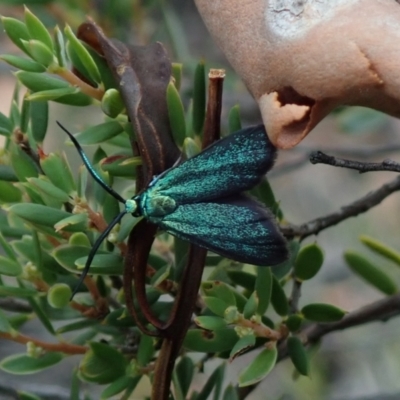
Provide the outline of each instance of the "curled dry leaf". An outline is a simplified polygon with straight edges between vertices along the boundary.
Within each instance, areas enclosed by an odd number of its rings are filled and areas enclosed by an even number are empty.
[[[140,155],[143,157],[146,170],[146,180],[138,186],[142,187],[157,175],[171,167],[179,157],[179,151],[173,141],[169,122],[166,100],[166,91],[171,75],[171,64],[165,49],[159,42],[144,46],[129,46],[117,40],[106,37],[101,29],[91,19],[88,22],[81,24],[78,30],[78,38],[85,42],[105,58],[118,86],[135,133]]]
[[[271,141],[279,148],[290,148],[298,144],[330,111],[340,105],[359,105],[379,110],[400,118],[400,76],[398,69],[400,62],[400,3],[394,0],[246,0],[194,0],[209,30],[258,103]]]

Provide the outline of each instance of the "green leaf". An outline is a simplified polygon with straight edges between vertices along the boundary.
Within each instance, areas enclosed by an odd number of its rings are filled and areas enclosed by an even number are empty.
[[[196,135],[201,135],[203,127],[205,118],[206,94],[206,87],[205,68],[204,61],[201,61],[196,67],[194,79],[193,98],[193,115],[192,120],[193,126],[193,130]]]
[[[64,283],[56,283],[55,285],[51,286],[47,293],[47,300],[51,307],[59,309],[66,307],[69,303],[71,298],[72,292],[71,287]]]
[[[0,332],[8,333],[12,333],[13,332],[13,328],[6,315],[0,309]]]
[[[23,391],[18,391],[18,400],[42,400],[41,398],[34,394]]]
[[[187,356],[183,356],[176,366],[176,375],[184,398],[186,398],[188,392],[192,382],[194,374],[194,364],[191,358]]]
[[[138,349],[137,356],[137,361],[140,367],[145,367],[149,364],[153,357],[155,352],[154,339],[151,337],[144,334],[142,334]]]
[[[270,301],[272,292],[273,278],[272,274],[271,269],[263,267],[257,267],[257,275],[255,285],[255,290],[257,294],[258,299],[258,303],[257,312],[260,315],[264,315],[267,310],[269,306]]]
[[[192,351],[210,353],[221,352],[230,350],[235,344],[239,338],[237,334],[234,329],[228,328],[218,330],[214,331],[206,331],[198,329],[193,329],[189,330],[185,338],[184,343],[185,348]]]
[[[303,317],[297,314],[293,314],[289,316],[285,322],[285,324],[289,330],[289,331],[294,332],[298,331],[300,328],[303,321]]]
[[[182,147],[186,136],[186,127],[184,110],[182,101],[180,97],[179,93],[174,84],[170,82],[167,88],[167,105],[170,125],[175,143],[180,147]]]
[[[101,83],[101,78],[99,70],[97,66],[90,53],[82,43],[75,35],[69,26],[67,25],[64,31],[67,38],[68,38],[71,48],[76,54],[79,58],[81,62],[84,66],[90,77],[93,81],[99,84]]]
[[[56,331],[57,334],[62,334],[68,332],[73,332],[73,331],[85,329],[93,327],[99,324],[100,322],[96,320],[90,319],[82,319],[84,320],[79,320],[75,322],[61,326]]]
[[[186,137],[183,142],[182,149],[187,158],[191,158],[201,152],[201,148],[200,147],[195,140],[189,137]]]
[[[5,181],[12,182],[16,182],[19,180],[18,179],[14,172],[13,168],[7,165],[0,165],[0,180]]]
[[[290,336],[287,340],[288,353],[295,367],[300,374],[305,376],[309,376],[309,363],[308,356],[304,347],[304,346],[299,338],[295,336]]]
[[[371,237],[364,235],[363,234],[360,238],[361,242],[374,252],[394,262],[398,265],[400,266],[400,252],[388,246],[382,242],[375,239]]]
[[[22,272],[22,268],[20,264],[16,261],[3,256],[0,256],[0,273],[1,275],[12,276],[18,276],[23,273]]]
[[[136,386],[139,382],[141,378],[141,376],[133,377],[123,376],[112,382],[106,389],[105,388],[101,394],[101,400],[109,399],[110,397],[115,396],[120,393],[124,390],[128,388],[132,389],[136,387]]]
[[[4,61],[10,65],[16,68],[24,71],[40,73],[46,71],[46,69],[43,65],[29,59],[13,55],[2,55],[1,54],[0,59]]]
[[[179,91],[181,86],[183,64],[179,63],[172,63],[172,72],[171,74],[174,80],[174,84],[177,90]]]
[[[69,271],[75,273],[80,273],[84,268],[90,248],[86,246],[73,246],[68,244],[64,244],[57,247],[52,253],[53,256],[59,264]],[[123,259],[120,255],[114,254],[96,254],[91,265],[91,273],[95,274],[116,275],[121,275],[123,271]]]
[[[79,94],[79,89],[74,87],[67,87],[65,88],[55,89],[39,91],[31,94],[26,98],[30,101],[39,102],[45,102],[62,98],[65,96],[72,96],[76,94]]]
[[[278,353],[276,347],[274,347],[271,349],[267,348],[263,350],[257,356],[241,373],[239,377],[239,387],[242,387],[252,385],[260,381],[266,377],[272,370],[276,363]]]
[[[23,219],[34,224],[38,224],[50,227],[54,227],[56,223],[63,219],[71,216],[71,214],[65,211],[60,210],[38,204],[26,203],[22,203],[16,204],[8,208],[9,212],[14,214]]]
[[[62,353],[49,352],[37,358],[31,357],[25,354],[17,354],[9,356],[3,359],[0,363],[0,369],[6,372],[10,373],[14,375],[24,375],[36,373],[52,366],[60,362],[63,358]]]
[[[10,158],[11,164],[19,181],[23,182],[27,180],[27,178],[32,177],[38,177],[38,171],[33,161],[15,142],[10,145],[11,149]]]
[[[202,298],[206,306],[215,314],[220,317],[224,317],[225,313],[225,311],[229,306],[227,303],[220,299],[215,297],[210,297],[206,296]]]
[[[53,42],[50,34],[47,29],[41,21],[25,6],[24,18],[25,16],[25,23],[30,36],[32,38],[43,43],[44,45],[48,47],[51,52],[53,52]]]
[[[322,265],[324,260],[324,256],[323,251],[317,244],[313,243],[305,246],[301,248],[297,256],[294,267],[295,274],[296,278],[302,281],[312,279],[319,271]]]
[[[286,316],[289,312],[289,306],[287,298],[285,293],[280,283],[276,277],[274,275],[273,280],[271,298],[271,302],[274,309],[278,315],[282,316]]]
[[[110,121],[94,126],[92,126],[76,135],[75,137],[81,145],[87,145],[98,144],[106,141],[116,136],[124,131],[123,126],[119,122],[115,121]]]
[[[236,388],[231,385],[229,385],[225,390],[222,400],[240,400],[237,392]]]
[[[46,90],[61,89],[65,88],[70,87],[68,83],[58,78],[52,77],[46,74],[22,71],[15,72],[15,74],[19,81],[25,86],[33,92],[41,91]]]
[[[213,331],[222,329],[226,327],[227,325],[226,321],[223,318],[215,316],[199,316],[194,319],[195,324],[204,329]]]
[[[234,105],[230,110],[228,116],[228,127],[229,133],[232,133],[242,129],[240,114],[240,109],[239,105]]]
[[[250,291],[254,290],[256,282],[256,275],[253,273],[248,272],[236,269],[227,269],[227,274],[234,284],[244,288],[249,291]],[[265,269],[267,268],[263,267],[261,268]]]
[[[40,165],[43,171],[47,177],[55,186],[59,188],[64,192],[70,194],[76,191],[75,182],[71,170],[67,161],[64,154],[59,155],[52,153],[45,157],[40,159]]]
[[[39,192],[47,195],[60,202],[68,202],[70,199],[69,195],[62,190],[57,187],[52,183],[45,178],[46,177],[41,176],[40,178],[28,178],[28,181],[32,186],[37,188]]]
[[[33,296],[37,295],[37,291],[33,289],[22,288],[9,286],[0,286],[0,296],[4,296],[19,297],[24,298]]]
[[[202,283],[201,287],[205,295],[212,297],[216,297],[223,301],[230,306],[236,306],[236,301],[235,297],[233,293],[235,290],[225,283],[220,281],[207,281]]]
[[[311,321],[323,323],[333,322],[341,320],[346,314],[346,311],[345,311],[330,304],[319,303],[310,304],[305,306],[301,309],[301,313],[303,314],[305,318]]]
[[[89,382],[93,382],[101,384],[111,383],[125,375],[125,370],[128,364],[124,356],[118,351],[109,345],[102,343],[94,342],[90,344],[90,350],[85,355],[80,364],[79,370],[82,378]]]
[[[219,399],[221,389],[224,376],[225,368],[225,363],[216,368],[211,375],[196,398],[196,400],[205,400],[209,399],[209,396],[215,387],[214,395],[214,399]]]
[[[107,115],[112,118],[116,118],[125,109],[125,105],[119,91],[113,88],[109,88],[104,94],[102,98],[101,105],[102,111]]]
[[[45,67],[49,67],[54,61],[54,57],[52,51],[43,43],[37,40],[32,39],[28,41],[22,40],[22,44],[26,47],[27,52],[31,55],[34,60]]]
[[[345,252],[344,256],[345,260],[352,271],[358,275],[370,284],[382,292],[387,295],[392,295],[398,292],[398,288],[395,282],[385,273],[380,269],[373,264],[366,258],[362,255],[354,251],[348,251]]]
[[[25,86],[33,92],[47,92],[49,97],[52,93],[50,91],[58,89],[64,89],[68,88],[71,92],[71,86],[66,82],[60,79],[51,77],[46,74],[36,73],[23,71],[19,71],[15,73],[18,80]],[[66,94],[54,100],[63,104],[68,104],[78,106],[85,106],[91,104],[92,99],[88,96],[80,92],[76,94]],[[72,89],[77,90],[73,86]],[[65,93],[69,93],[66,90]]]
[[[20,201],[22,197],[22,194],[20,190],[15,186],[12,183],[4,181],[0,181],[0,202],[3,203],[15,203]]]
[[[25,24],[22,22],[13,18],[1,17],[3,27],[6,33],[12,42],[23,51],[29,55],[22,42],[22,40],[29,41],[30,37],[28,30]]]
[[[249,319],[256,314],[259,305],[257,293],[253,292],[248,299],[244,308],[243,313],[244,318]]]
[[[45,305],[44,307],[45,300],[42,298],[43,301],[38,301],[34,298],[31,296],[32,297],[28,297],[28,301],[33,310],[34,313],[46,329],[51,335],[55,335],[55,331],[45,311]]]
[[[13,125],[11,120],[2,113],[0,111],[0,134],[2,134],[8,136],[13,132]]]
[[[249,334],[251,335],[242,336],[244,337],[240,338],[232,349],[230,353],[230,359],[231,361],[238,356],[249,349],[255,346],[256,342],[256,338],[254,334]]]
[[[58,231],[65,230],[74,231],[78,233],[81,231],[83,226],[86,227],[88,226],[88,216],[85,212],[84,214],[76,214],[61,220],[56,224],[54,226],[55,230]]]
[[[136,167],[142,165],[142,161],[141,157],[137,157],[121,156],[116,155],[103,159],[99,164],[102,170],[108,173],[112,176],[117,177],[123,177],[132,180],[136,177]]]
[[[4,251],[4,252],[10,260],[17,261],[17,256],[14,251],[12,247],[9,243],[0,232],[0,244]]]
[[[58,65],[61,67],[65,67],[67,66],[67,62],[65,44],[63,35],[58,26],[57,25],[54,29],[54,33],[55,53],[58,61]]]
[[[31,129],[33,138],[37,143],[41,144],[45,137],[47,131],[48,123],[48,113],[49,115],[48,102],[46,101],[42,101],[38,102],[32,102],[30,109]]]

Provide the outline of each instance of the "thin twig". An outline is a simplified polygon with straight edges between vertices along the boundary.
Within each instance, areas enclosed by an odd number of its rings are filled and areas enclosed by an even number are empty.
[[[400,172],[400,164],[392,160],[387,159],[379,163],[362,162],[344,159],[328,155],[320,151],[312,153],[310,157],[310,162],[313,164],[324,164],[342,168],[353,169],[357,170],[362,173],[373,171],[387,171]]]
[[[323,153],[335,153],[342,157],[350,157],[365,158],[376,157],[381,154],[385,154],[400,151],[400,145],[397,143],[390,143],[380,147],[373,146],[352,148],[329,148],[323,149]],[[296,159],[282,163],[269,172],[268,177],[274,177],[284,175],[300,168],[308,164],[313,148],[297,146],[294,150],[298,155]]]
[[[390,182],[383,185],[382,187],[347,205],[342,207],[340,210],[333,213],[310,221],[301,225],[297,226],[296,225],[282,226],[281,229],[285,236],[290,237],[296,236],[302,239],[312,235],[317,234],[321,231],[327,228],[335,225],[351,217],[354,217],[369,210],[380,203],[391,194],[400,190],[400,177],[398,177]]]
[[[40,340],[21,334],[15,334],[0,332],[0,338],[26,345],[28,343],[33,343],[37,346],[47,351],[57,352],[61,352],[65,354],[73,355],[84,354],[88,351],[88,347],[72,344],[66,342],[60,343],[50,343]]]

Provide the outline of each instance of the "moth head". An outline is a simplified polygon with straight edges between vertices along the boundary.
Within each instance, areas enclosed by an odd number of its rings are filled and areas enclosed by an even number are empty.
[[[125,203],[125,209],[126,213],[134,214],[137,210],[138,207],[137,202],[135,199],[127,199]]]

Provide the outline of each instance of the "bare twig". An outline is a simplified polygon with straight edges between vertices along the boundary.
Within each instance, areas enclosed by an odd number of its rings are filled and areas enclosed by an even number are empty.
[[[376,157],[380,155],[400,151],[400,147],[398,143],[389,143],[391,144],[386,144],[380,147],[372,146],[374,147],[368,146],[353,148],[327,148],[323,149],[323,153],[334,153],[342,157],[350,157],[365,158]],[[280,176],[291,172],[307,165],[310,160],[310,154],[314,151],[311,148],[298,146],[294,151],[299,154],[296,159],[283,163],[275,167],[268,175],[270,177]]]
[[[332,156],[330,156],[322,152],[318,151],[312,153],[310,157],[310,162],[313,164],[325,164],[337,167],[352,169],[358,170],[361,174],[362,173],[373,171],[387,171],[400,172],[400,164],[389,159],[387,159],[379,163],[362,162],[344,159],[339,158]]]
[[[327,228],[335,225],[351,217],[354,217],[369,210],[380,203],[392,193],[400,190],[400,177],[398,177],[390,182],[385,184],[378,189],[353,202],[341,208],[340,210],[328,215],[310,221],[298,226],[292,225],[286,226],[282,226],[281,229],[285,236],[290,237],[296,236],[302,239],[317,233]]]

